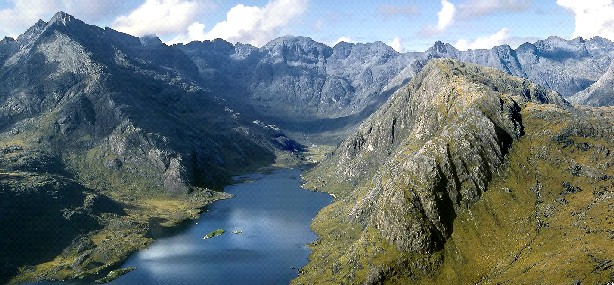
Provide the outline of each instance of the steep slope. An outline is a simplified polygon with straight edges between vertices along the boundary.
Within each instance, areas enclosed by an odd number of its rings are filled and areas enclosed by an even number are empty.
[[[329,284],[361,283],[372,284],[451,283],[460,284],[516,280],[520,264],[542,261],[545,266],[534,267],[526,277],[529,283],[556,282],[549,279],[530,279],[558,277],[559,270],[548,267],[554,259],[544,258],[552,246],[530,251],[530,241],[556,239],[569,243],[568,239],[583,238],[582,221],[566,219],[572,212],[586,217],[588,209],[594,207],[599,215],[609,216],[612,204],[607,197],[611,191],[610,166],[613,160],[608,151],[613,132],[610,109],[603,111],[607,118],[593,118],[592,111],[576,111],[557,94],[523,79],[508,76],[497,71],[447,59],[433,60],[404,88],[398,91],[326,160],[306,175],[307,187],[335,194],[336,202],[322,210],[312,225],[321,239],[313,245],[309,263],[294,284]],[[613,258],[606,248],[612,233],[607,231],[608,218],[591,220],[594,232],[586,247],[561,252],[556,256],[568,258],[571,267],[578,265],[579,270],[559,278],[564,281],[576,278],[590,282],[611,278],[612,271],[607,265]],[[599,161],[582,159],[587,153],[576,153],[576,140],[585,137],[585,151],[600,151]],[[583,169],[588,172],[577,171],[571,180],[569,169]],[[577,184],[587,190],[579,198]],[[558,164],[554,169],[546,170],[555,160]],[[599,262],[586,260],[591,254]]]
[[[335,144],[347,128],[357,124],[386,100],[388,96],[422,67],[409,64],[414,60],[415,54],[400,54],[381,42],[369,44],[360,44],[340,43],[332,48],[304,37],[283,37],[274,40],[261,48],[240,44],[233,45],[222,40],[196,42],[176,46],[189,56],[198,67],[205,86],[217,92],[244,113],[255,113],[300,136],[307,136],[306,142],[313,139]],[[331,133],[330,137],[326,136],[327,131]]]
[[[529,79],[543,86],[557,91],[566,98],[585,89],[598,80],[606,71],[613,59],[614,43],[598,37],[587,40],[580,38],[569,40],[553,37],[533,43],[525,43],[515,50],[505,45],[486,50],[459,51],[451,45],[438,42],[427,51],[401,54],[381,42],[363,44],[339,43],[333,48],[307,38],[286,36],[272,41],[261,48],[238,43],[234,45],[219,39],[214,41],[196,42],[175,46],[186,54],[197,65],[201,80],[201,86],[214,91],[236,109],[244,113],[254,113],[289,130],[304,142],[335,144],[349,134],[351,130],[381,106],[398,88],[406,83],[421,70],[431,58],[452,58],[498,69],[512,75]]]
[[[593,106],[610,106],[614,105],[614,61],[612,61],[606,73],[601,76],[598,81],[593,84],[588,88],[573,95],[570,99],[571,102],[584,105]]]
[[[156,38],[137,38],[111,30],[88,25],[70,15],[59,12],[48,22],[40,21],[16,40],[7,39],[0,44],[0,152],[1,197],[3,205],[17,205],[2,213],[1,225],[23,229],[4,233],[3,240],[11,241],[0,253],[1,273],[0,282],[5,282],[21,268],[18,280],[75,278],[98,272],[126,258],[129,253],[148,244],[151,240],[148,229],[156,220],[168,225],[196,216],[205,203],[228,196],[207,189],[219,189],[229,181],[232,175],[274,163],[277,157],[291,157],[290,151],[300,148],[274,127],[253,123],[225,106],[224,102],[193,82],[199,79],[198,69],[182,52],[164,45]],[[27,247],[20,246],[19,240],[48,247],[44,254],[21,254]],[[41,210],[35,205],[49,205]],[[98,207],[99,202],[110,207]],[[38,220],[42,214],[48,219]]]

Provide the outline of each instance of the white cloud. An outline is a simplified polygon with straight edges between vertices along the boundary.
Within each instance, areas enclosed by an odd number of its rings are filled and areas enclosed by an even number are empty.
[[[456,11],[456,7],[452,3],[447,0],[441,0],[442,9],[437,13],[438,17],[438,22],[436,28],[436,30],[440,32],[445,30],[452,22]]]
[[[598,36],[614,40],[614,0],[596,0],[588,1],[566,0],[557,0],[557,4],[570,10],[574,13],[575,19],[575,28],[572,37],[577,37],[579,36],[587,38]]]
[[[395,37],[389,44],[394,50],[400,53],[406,52],[405,51],[405,49],[401,41],[400,37]]]
[[[341,42],[351,43],[352,41],[353,40],[349,37],[343,36],[337,39],[337,40],[333,42],[331,46],[335,46],[337,44]]]
[[[87,22],[100,24],[106,20],[114,18],[123,10],[135,4],[131,1],[117,0],[108,0],[104,1],[96,0],[41,0],[37,1],[25,0],[13,0],[8,2],[8,7],[0,10],[0,35],[15,37],[22,33],[40,19],[47,21],[58,11],[63,11]]]
[[[187,31],[189,27],[194,25],[199,14],[206,6],[207,2],[199,1],[173,0],[147,0],[141,5],[129,13],[129,15],[121,16],[116,19],[113,24],[113,28],[126,33],[138,36],[153,34],[162,37],[168,37]]]
[[[478,38],[471,42],[467,40],[463,39],[456,42],[455,47],[460,50],[477,49],[489,49],[495,46],[501,45],[506,43],[510,38],[509,33],[509,29],[504,28],[493,34],[486,37],[482,37]]]
[[[0,31],[3,35],[15,37],[24,32],[27,28],[35,23],[38,19],[45,18],[50,18],[53,12],[49,13],[49,11],[54,11],[58,9],[58,5],[57,1],[47,0],[49,1],[42,1],[33,6],[31,1],[23,0],[12,1],[13,5],[12,7],[0,10]]]
[[[530,0],[469,0],[465,2],[458,5],[458,16],[463,19],[480,17],[485,16],[496,13],[503,13],[523,11],[531,7],[532,1]]]
[[[272,0],[263,7],[248,6],[241,4],[234,6],[227,14],[226,20],[218,23],[208,32],[205,32],[203,25],[197,26],[191,26],[193,29],[174,38],[171,43],[221,38],[231,42],[237,42],[248,43],[257,46],[261,46],[278,36],[288,25],[305,11],[307,6],[308,0]]]

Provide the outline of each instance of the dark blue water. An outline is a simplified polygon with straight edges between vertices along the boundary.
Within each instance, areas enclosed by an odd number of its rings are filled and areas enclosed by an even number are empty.
[[[306,264],[309,250],[306,244],[318,238],[309,228],[312,219],[320,209],[331,202],[331,197],[327,194],[311,192],[301,189],[300,170],[284,169],[267,174],[256,174],[240,178],[255,181],[226,187],[225,191],[236,195],[235,198],[216,202],[207,207],[208,211],[202,214],[200,219],[187,229],[171,237],[158,239],[148,248],[133,255],[122,267],[135,266],[137,269],[110,283],[115,285],[122,284],[286,284],[297,275],[297,270]],[[226,229],[226,234],[206,240],[202,239],[206,234],[218,228]],[[243,231],[239,234],[233,234],[234,230]]]

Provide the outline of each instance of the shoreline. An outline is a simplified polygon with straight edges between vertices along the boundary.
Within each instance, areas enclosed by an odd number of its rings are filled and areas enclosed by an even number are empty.
[[[125,215],[108,215],[100,218],[100,222],[103,226],[99,229],[79,236],[74,239],[72,244],[52,260],[31,266],[22,266],[17,273],[8,279],[8,284],[36,284],[40,282],[87,282],[92,283],[96,280],[104,278],[114,270],[121,270],[124,263],[134,254],[141,250],[148,248],[155,240],[172,235],[190,226],[194,220],[200,219],[202,214],[206,213],[206,207],[214,202],[231,198],[235,196],[224,191],[217,191],[195,187],[192,193],[178,197],[168,197],[163,196],[135,203],[128,202],[116,195],[113,199],[125,205],[127,210]],[[294,161],[294,163],[275,164],[258,168],[253,171],[231,177],[233,183],[228,183],[225,187],[250,182],[234,178],[249,175],[259,174],[265,175],[281,169],[293,169],[298,168],[305,171],[314,165],[305,161]],[[100,256],[95,267],[90,262],[78,263],[85,256]],[[94,245],[84,247],[83,244]],[[107,253],[106,257],[100,253]]]

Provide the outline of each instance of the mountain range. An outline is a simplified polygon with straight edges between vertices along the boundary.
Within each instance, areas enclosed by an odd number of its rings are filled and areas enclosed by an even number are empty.
[[[305,163],[304,150],[315,145],[336,145],[336,150],[306,175],[307,186],[335,194],[337,201],[319,214],[313,226],[322,238],[315,246],[310,262],[296,283],[322,283],[441,282],[453,279],[488,283],[514,279],[522,263],[553,260],[546,248],[526,250],[527,246],[569,230],[570,238],[589,238],[590,244],[557,256],[571,259],[585,274],[568,277],[599,282],[612,278],[612,255],[607,251],[608,219],[611,215],[612,115],[612,107],[592,108],[568,103],[602,106],[613,105],[612,70],[614,63],[614,43],[602,38],[566,40],[554,37],[513,48],[502,45],[489,50],[460,51],[440,41],[425,52],[400,53],[381,42],[358,44],[341,42],[331,47],[304,37],[281,36],[260,48],[240,43],[232,44],[221,39],[168,46],[155,37],[136,37],[110,29],[89,25],[61,11],[48,21],[39,21],[18,38],[0,40],[0,226],[11,231],[0,236],[0,283],[81,278],[111,269],[132,252],[149,244],[157,235],[157,230],[197,216],[205,204],[230,196],[219,191],[233,176],[273,165],[297,165]],[[496,240],[508,242],[510,247],[479,243],[493,252],[493,261],[481,265],[474,243],[490,226],[495,227]],[[521,213],[505,221],[506,202]],[[534,275],[551,273],[533,263]],[[503,238],[524,230],[528,235],[517,239]],[[508,252],[517,253],[512,263]]]
[[[452,58],[463,61],[496,68],[512,75],[525,78],[558,92],[567,98],[587,89],[605,75],[613,58],[614,43],[603,38],[565,40],[554,36],[534,43],[526,43],[514,50],[508,46],[499,46],[489,50],[460,51],[449,44],[439,42],[424,52],[399,53],[383,43],[354,44],[342,42],[330,47],[307,38],[286,36],[275,40],[260,48],[238,43],[234,45],[219,39],[214,41],[194,42],[184,45],[175,45],[196,63],[200,74],[208,88],[228,100],[243,106],[242,110],[264,116],[297,137],[306,136],[303,142],[335,144],[345,136],[357,125],[386,101],[391,94],[405,84],[423,68],[431,58]],[[612,94],[605,91],[596,96],[603,99],[594,99],[592,106],[607,106]]]

